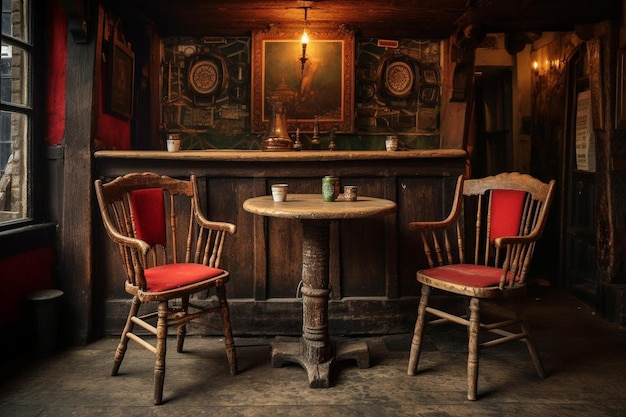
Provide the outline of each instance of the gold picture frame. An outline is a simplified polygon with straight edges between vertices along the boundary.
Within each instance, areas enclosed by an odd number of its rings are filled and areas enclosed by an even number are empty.
[[[255,133],[262,133],[266,128],[270,116],[268,103],[273,100],[285,103],[288,128],[294,130],[298,127],[302,133],[312,132],[316,115],[318,118],[320,131],[328,131],[334,128],[337,133],[353,133],[355,116],[354,105],[354,33],[348,30],[307,30],[311,39],[307,47],[305,65],[301,64],[302,48],[300,40],[302,29],[280,30],[275,27],[267,31],[257,31],[252,33],[252,71],[251,130]]]

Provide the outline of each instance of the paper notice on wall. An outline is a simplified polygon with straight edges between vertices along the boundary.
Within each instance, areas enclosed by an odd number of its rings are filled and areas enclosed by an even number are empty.
[[[576,165],[578,170],[591,171],[595,171],[595,137],[593,129],[591,105],[591,95],[589,90],[578,93],[576,111],[576,140],[575,144],[576,152]]]

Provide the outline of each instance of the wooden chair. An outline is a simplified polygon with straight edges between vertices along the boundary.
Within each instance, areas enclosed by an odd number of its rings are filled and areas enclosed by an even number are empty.
[[[177,326],[177,351],[182,353],[187,323],[209,313],[221,313],[222,322],[230,373],[234,375],[238,373],[235,345],[233,339],[225,288],[230,273],[220,268],[223,246],[226,234],[235,234],[236,226],[229,223],[208,221],[201,212],[195,175],[188,180],[180,180],[151,173],[131,173],[105,184],[100,180],[95,181],[96,194],[105,228],[109,236],[117,245],[125,274],[125,290],[133,296],[129,314],[118,345],[111,374],[116,376],[123,359],[130,339],[156,355],[154,375],[154,404],[162,404],[165,370],[167,328]],[[217,304],[198,299],[190,299],[190,295],[202,292],[206,296],[211,288],[215,288]],[[155,345],[138,333],[132,332],[135,324],[156,336]],[[139,307],[145,303],[158,303],[158,308],[139,317]],[[180,206],[185,206],[189,211],[178,210]]]
[[[539,377],[544,378],[544,370],[521,309],[520,301],[526,290],[526,278],[535,245],[543,231],[554,191],[554,179],[548,185],[528,175],[517,173],[503,173],[485,178],[464,180],[461,175],[458,180],[452,208],[448,217],[442,221],[409,223],[409,229],[420,234],[429,268],[417,272],[417,279],[422,285],[421,296],[410,353],[408,375],[416,375],[425,324],[437,324],[447,322],[454,322],[468,327],[468,356],[467,367],[468,388],[467,399],[476,401],[479,357],[479,349],[490,347],[517,340],[525,342]],[[463,316],[429,306],[429,298],[432,288],[469,298],[469,316]],[[501,321],[482,324],[480,310],[481,300],[498,300],[512,303],[514,315]],[[481,329],[492,333],[492,338],[478,341]],[[426,323],[425,319],[428,313],[439,318]]]

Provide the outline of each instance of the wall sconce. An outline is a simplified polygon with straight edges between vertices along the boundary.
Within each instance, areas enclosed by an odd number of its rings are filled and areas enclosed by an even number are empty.
[[[550,68],[550,61],[546,59],[543,63],[540,63],[540,62],[536,60],[532,62],[532,69],[535,76],[540,77],[544,76],[549,68]]]
[[[539,76],[539,63],[537,61],[533,61],[532,66],[533,71],[536,76]]]
[[[566,58],[560,59],[546,59],[543,65],[542,65],[536,60],[532,62],[532,70],[535,75],[539,77],[552,73],[561,72],[567,62]]]
[[[302,55],[299,59],[301,63],[302,71],[304,71],[304,67],[306,62],[308,59],[306,56],[306,50],[309,40],[308,34],[307,34],[306,30],[304,30],[301,38],[302,50]]]
[[[549,65],[550,70],[556,71],[560,72],[567,62],[566,58],[560,59],[556,59],[550,60]]]
[[[299,59],[301,63],[301,71],[304,72],[305,63],[308,59],[306,56],[306,52],[307,46],[309,42],[309,38],[306,31],[307,19],[308,10],[311,6],[305,6],[301,8],[305,9],[304,10],[304,28],[303,33],[301,38],[302,50],[302,54]]]

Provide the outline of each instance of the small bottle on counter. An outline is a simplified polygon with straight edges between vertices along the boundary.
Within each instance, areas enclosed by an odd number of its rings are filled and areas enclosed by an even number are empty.
[[[294,152],[295,151],[300,151],[302,148],[302,143],[300,140],[300,130],[298,127],[296,130],[295,141],[293,145]]]
[[[313,136],[311,142],[311,149],[314,150],[320,150],[321,148],[320,136],[319,127],[319,116],[315,114],[315,118],[313,132]]]
[[[330,151],[334,151],[336,149],[335,138],[335,130],[334,128],[330,130],[329,144],[328,148]]]

